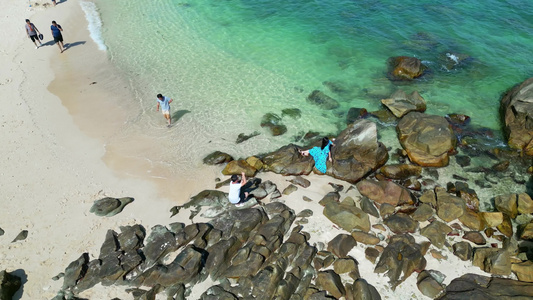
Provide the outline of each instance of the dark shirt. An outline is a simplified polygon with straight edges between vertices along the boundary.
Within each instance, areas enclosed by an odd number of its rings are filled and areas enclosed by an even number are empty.
[[[52,35],[55,37],[57,37],[61,36],[61,32],[60,29],[62,29],[60,25],[58,23],[56,26],[52,25],[51,26]]]

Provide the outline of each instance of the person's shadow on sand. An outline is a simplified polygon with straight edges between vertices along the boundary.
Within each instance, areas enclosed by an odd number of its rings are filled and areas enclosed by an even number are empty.
[[[27,281],[27,276],[24,270],[22,269],[18,269],[10,273],[21,278],[21,284],[22,284],[19,290],[14,294],[12,298],[13,300],[17,300],[21,299],[23,294],[24,294],[24,285],[28,280]]]
[[[181,118],[186,114],[192,112],[188,110],[177,110],[171,117],[173,122],[175,122],[179,120]]]
[[[65,43],[64,45],[64,49],[65,51],[73,47],[80,45],[83,45],[87,42],[85,41],[78,41],[80,42],[69,43]]]

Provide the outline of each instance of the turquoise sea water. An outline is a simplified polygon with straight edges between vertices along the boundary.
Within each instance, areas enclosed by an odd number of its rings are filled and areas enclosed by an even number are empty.
[[[165,139],[175,139],[179,154],[160,159],[186,164],[215,149],[229,152],[239,157],[273,150],[308,130],[334,134],[345,128],[345,115],[350,107],[363,107],[371,111],[381,108],[380,100],[387,97],[397,89],[419,92],[427,102],[427,113],[441,115],[456,113],[470,115],[473,124],[494,130],[496,143],[501,141],[498,107],[502,92],[533,75],[533,13],[528,0],[448,0],[444,1],[408,0],[315,1],[307,0],[282,1],[202,0],[158,0],[154,1],[126,0],[94,0],[102,22],[100,41],[113,63],[117,65],[129,81],[136,96],[131,103],[140,113],[132,119],[132,126]],[[410,83],[391,82],[386,76],[388,58],[402,55],[419,57],[431,70],[421,78]],[[259,125],[261,117],[268,112],[279,114],[286,108],[299,108],[303,112],[300,120],[282,119],[288,130],[284,136],[273,137]],[[179,119],[173,132],[159,130],[164,123],[162,117],[154,113],[155,95],[160,92],[177,100],[173,107]],[[340,109],[325,111],[308,103],[305,98],[316,88],[341,102]],[[234,141],[239,133],[248,134],[258,130],[262,134],[237,146]],[[449,58],[462,58],[458,64]]]

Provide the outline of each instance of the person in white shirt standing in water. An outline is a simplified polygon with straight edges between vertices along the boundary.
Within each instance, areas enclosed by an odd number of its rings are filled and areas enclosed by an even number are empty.
[[[157,97],[157,111],[159,111],[160,106],[163,114],[163,115],[168,122],[167,128],[171,126],[170,103],[174,100],[170,98],[162,95],[163,94],[158,94]]]

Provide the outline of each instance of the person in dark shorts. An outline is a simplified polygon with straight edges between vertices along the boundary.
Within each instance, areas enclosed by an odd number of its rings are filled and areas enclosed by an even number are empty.
[[[52,21],[51,30],[54,41],[58,46],[61,52],[61,54],[64,50],[63,42],[63,38],[61,32],[63,31],[61,26],[54,21]]]
[[[27,35],[32,41],[35,45],[37,50],[40,47],[38,46],[42,46],[42,44],[38,36],[38,32],[40,34],[39,30],[37,29],[33,23],[31,23],[29,19],[24,20],[26,21],[25,30],[26,28]],[[38,41],[40,45],[37,45],[37,41]]]

